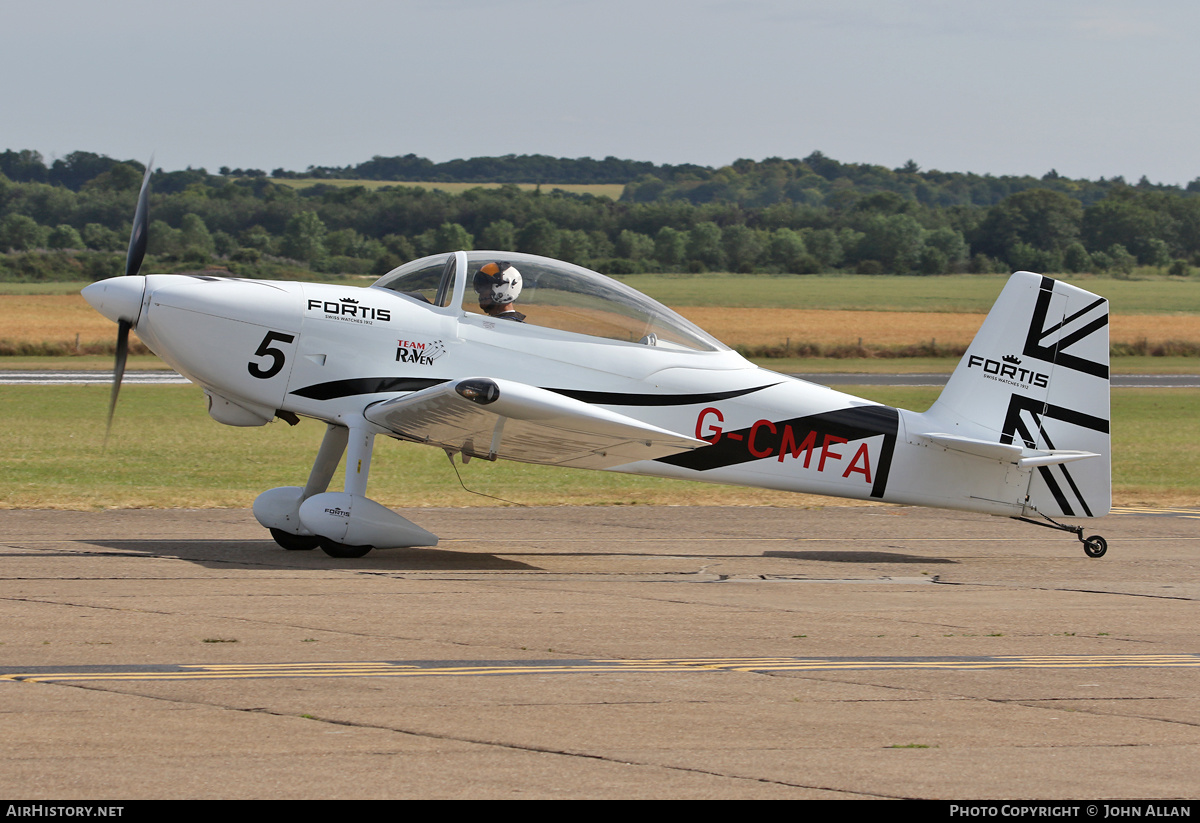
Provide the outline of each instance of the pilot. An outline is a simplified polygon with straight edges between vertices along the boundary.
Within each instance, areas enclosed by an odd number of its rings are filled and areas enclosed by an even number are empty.
[[[473,286],[478,296],[480,306],[489,316],[523,322],[527,316],[513,308],[513,304],[522,291],[522,278],[520,272],[508,262],[492,262],[484,265],[474,276]]]

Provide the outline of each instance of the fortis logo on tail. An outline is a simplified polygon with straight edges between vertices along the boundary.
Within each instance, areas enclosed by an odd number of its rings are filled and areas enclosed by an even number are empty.
[[[1049,378],[1047,374],[1020,367],[1022,361],[1014,355],[1005,355],[1001,361],[981,357],[977,355],[971,355],[968,360],[968,369],[982,367],[985,374],[989,379],[1018,383],[1026,387],[1032,385],[1039,388],[1048,388]]]

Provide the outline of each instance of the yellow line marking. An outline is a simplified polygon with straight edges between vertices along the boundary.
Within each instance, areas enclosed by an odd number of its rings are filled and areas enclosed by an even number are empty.
[[[1200,509],[1193,507],[1188,508],[1178,507],[1161,507],[1115,506],[1110,509],[1110,513],[1115,514],[1178,514],[1188,516],[1200,516]]]
[[[1143,655],[1015,656],[939,659],[894,659],[750,658],[606,660],[554,663],[422,666],[413,664],[384,662],[296,663],[249,665],[185,665],[178,671],[145,671],[22,673],[0,674],[0,680],[35,682],[154,681],[295,678],[397,677],[587,674],[626,672],[660,673],[688,671],[728,671],[751,672],[782,671],[900,670],[1086,669],[1143,667],[1164,668],[1200,668],[1200,654]]]

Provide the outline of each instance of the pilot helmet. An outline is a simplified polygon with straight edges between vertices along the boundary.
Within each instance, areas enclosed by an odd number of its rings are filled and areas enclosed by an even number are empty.
[[[492,262],[484,265],[474,276],[473,287],[479,297],[480,306],[505,305],[514,302],[522,291],[522,278],[520,272],[508,262]]]

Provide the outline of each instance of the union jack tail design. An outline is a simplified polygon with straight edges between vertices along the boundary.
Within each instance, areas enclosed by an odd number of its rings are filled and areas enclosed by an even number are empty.
[[[1011,278],[928,416],[942,421],[947,431],[956,435],[1021,447],[1026,455],[1020,464],[1029,471],[1025,514],[1041,513],[1052,516],[1095,517],[1107,514],[1111,504],[1110,449],[1108,301],[1082,289],[1031,272],[1017,272]]]

